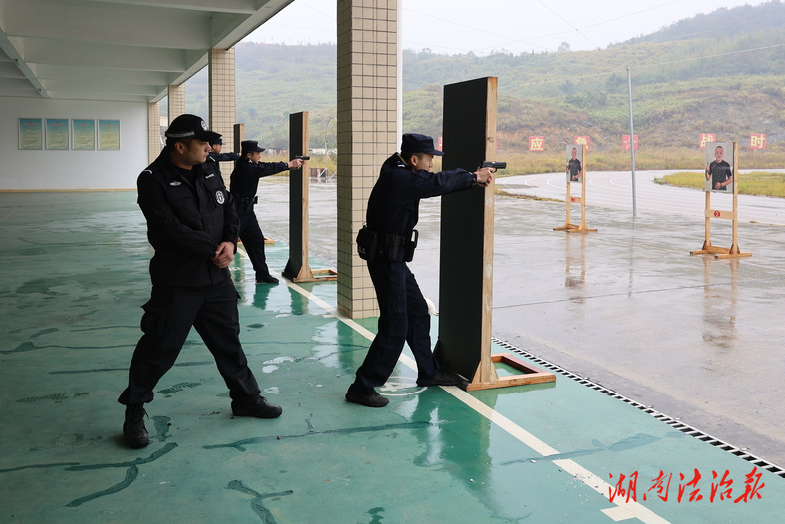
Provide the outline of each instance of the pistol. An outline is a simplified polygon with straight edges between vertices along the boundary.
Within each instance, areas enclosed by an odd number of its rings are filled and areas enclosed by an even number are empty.
[[[507,163],[503,161],[484,161],[480,167],[484,168],[505,169],[506,169],[507,165]]]
[[[308,156],[297,155],[296,154],[295,159],[307,160],[310,160],[310,156]]]

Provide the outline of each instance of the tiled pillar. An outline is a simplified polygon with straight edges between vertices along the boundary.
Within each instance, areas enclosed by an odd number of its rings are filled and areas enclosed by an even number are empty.
[[[374,290],[364,261],[357,256],[354,238],[364,221],[367,201],[382,163],[398,147],[397,112],[398,89],[397,82],[398,56],[397,34],[398,0],[337,0],[338,72],[338,164],[337,169],[338,191],[337,227],[338,261],[338,309],[349,317],[358,318],[379,315]]]
[[[162,138],[160,118],[160,106],[158,102],[148,104],[148,160],[151,164],[160,153],[162,148]]]
[[[219,49],[211,49],[208,62],[209,104],[209,123],[210,129],[222,135],[224,153],[233,151],[236,100],[235,79],[235,48],[225,50]],[[232,162],[222,162],[221,169],[227,187],[229,183],[229,176],[233,168]]]
[[[170,85],[168,88],[168,120],[170,124],[177,116],[185,113],[185,84],[180,84],[178,85]]]

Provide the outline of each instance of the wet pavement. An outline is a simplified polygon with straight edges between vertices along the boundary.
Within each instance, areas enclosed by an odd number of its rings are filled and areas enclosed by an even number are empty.
[[[343,395],[372,338],[376,319],[350,320],[337,315],[335,283],[255,285],[249,261],[239,253],[231,270],[240,293],[241,339],[265,395],[285,408],[279,420],[232,418],[226,390],[199,338],[192,333],[175,367],[158,383],[155,400],[147,406],[151,445],[141,450],[126,449],[121,441],[122,407],[115,400],[124,387],[130,354],[139,336],[140,307],[149,295],[147,264],[151,254],[134,192],[0,193],[0,237],[8,252],[0,262],[0,325],[5,336],[0,346],[1,413],[0,521],[10,523],[262,522],[299,524],[329,522],[579,523],[636,522],[655,523],[782,522],[785,482],[783,454],[778,347],[783,324],[775,318],[782,305],[781,228],[741,224],[740,241],[753,258],[721,262],[687,254],[702,243],[703,223],[695,218],[645,213],[632,221],[628,210],[591,208],[586,221],[599,232],[577,236],[551,230],[564,222],[564,203],[498,197],[496,203],[493,333],[499,350],[522,352],[524,361],[554,363],[556,383],[466,393],[456,388],[418,388],[408,350],[382,393],[392,400],[387,408],[373,409],[344,402]],[[288,184],[280,176],[262,182],[258,212],[264,231],[278,241],[267,249],[271,267],[280,271],[286,262]],[[312,184],[312,268],[334,267],[335,184]],[[438,302],[438,202],[422,203],[420,247],[411,266],[426,295]],[[674,419],[731,443],[724,446]],[[728,233],[717,227],[716,244]]]
[[[785,323],[777,319],[785,301],[785,229],[768,223],[785,223],[785,199],[743,196],[740,202],[738,241],[741,251],[754,254],[750,259],[722,260],[688,254],[702,247],[704,192],[660,185],[652,181],[667,171],[636,173],[637,217],[632,216],[630,173],[597,173],[587,188],[587,225],[600,231],[576,235],[552,230],[565,224],[566,203],[499,196],[496,200],[493,335],[571,371],[780,465],[785,464],[785,403],[778,401],[785,393],[785,365],[778,349],[785,333]],[[440,203],[438,199],[422,200],[419,226],[420,244],[411,267],[424,293],[438,305]],[[334,266],[334,185],[313,183],[311,187],[311,252]],[[265,230],[284,240],[288,234],[283,213],[288,189],[282,180],[260,185],[260,220]],[[558,174],[499,178],[496,183],[506,191],[548,198],[564,197],[565,176]],[[712,220],[712,244],[729,248],[732,236],[731,221]],[[712,202],[721,206],[726,195],[713,196]],[[581,209],[572,205],[573,222]],[[592,208],[593,200],[604,202]]]

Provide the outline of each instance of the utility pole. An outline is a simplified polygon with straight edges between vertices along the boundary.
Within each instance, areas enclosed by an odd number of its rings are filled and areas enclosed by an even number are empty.
[[[635,144],[633,119],[632,98],[631,75],[631,71],[629,66],[627,66],[628,90],[629,109],[630,129],[630,142],[631,164],[632,201],[633,217],[637,217],[636,198],[635,162]]]

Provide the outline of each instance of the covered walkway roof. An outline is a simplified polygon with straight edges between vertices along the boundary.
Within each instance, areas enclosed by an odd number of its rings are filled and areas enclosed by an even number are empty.
[[[179,85],[206,66],[210,49],[228,49],[267,21],[293,1],[290,0],[0,0],[0,95],[15,97],[39,97],[48,99],[136,102],[155,102],[166,96],[168,85]]]

